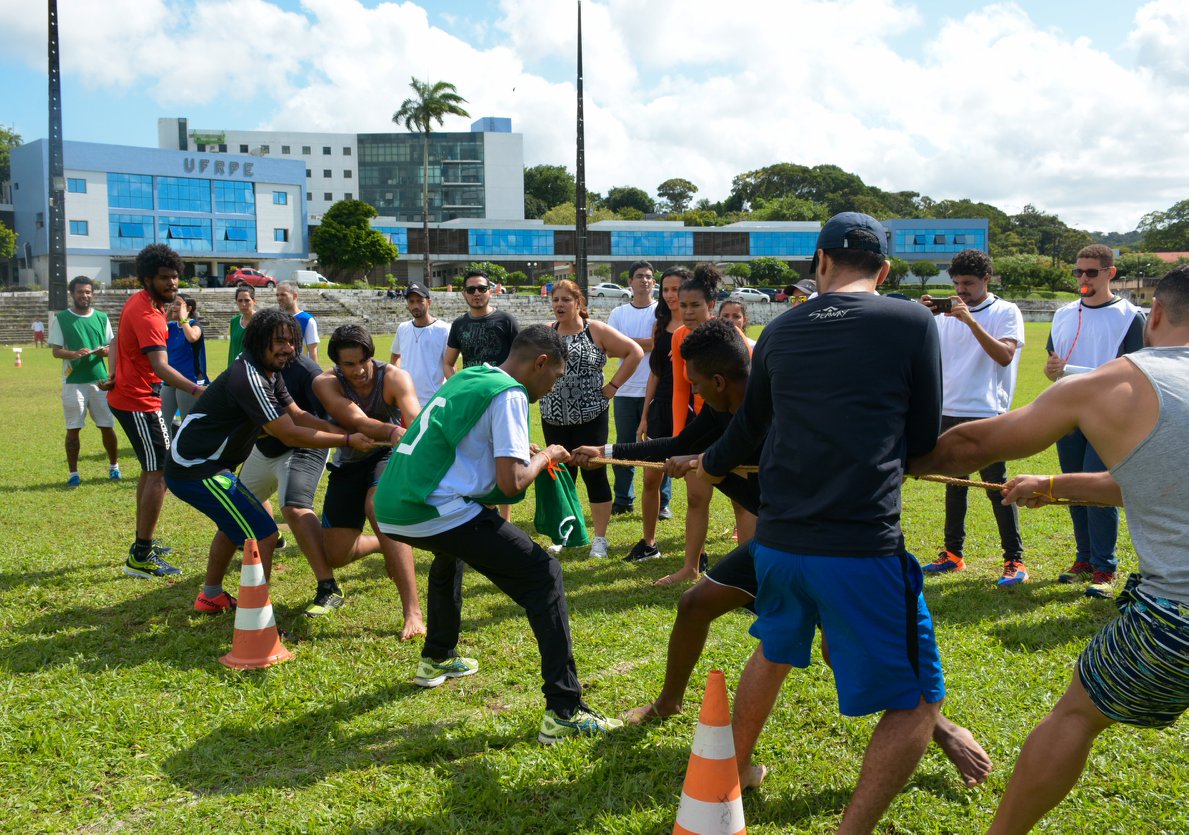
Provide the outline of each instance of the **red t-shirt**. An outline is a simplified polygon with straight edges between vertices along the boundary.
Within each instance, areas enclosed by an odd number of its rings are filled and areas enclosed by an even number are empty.
[[[160,389],[161,381],[152,368],[147,356],[148,352],[154,350],[166,351],[168,336],[167,320],[163,311],[155,308],[147,290],[141,290],[128,299],[122,311],[117,334],[116,378],[114,388],[107,394],[110,406],[126,411],[148,412],[159,411],[161,407]]]

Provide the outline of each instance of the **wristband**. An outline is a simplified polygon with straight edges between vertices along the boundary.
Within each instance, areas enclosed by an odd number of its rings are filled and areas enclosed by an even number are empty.
[[[609,381],[608,382],[608,386],[609,385],[618,390],[619,386],[620,385],[616,384],[613,380]]]
[[[393,436],[398,426],[394,425],[391,429],[388,435],[388,440],[389,444],[394,443]]]
[[[345,438],[343,446],[345,447],[349,447],[350,445],[350,433],[345,434]]]
[[[1056,501],[1053,488],[1054,486],[1054,476],[1050,474],[1049,479],[1049,486],[1048,497],[1052,503]]]
[[[198,392],[199,387],[200,386],[197,385],[193,386],[191,392],[191,396],[196,396]]]
[[[609,443],[604,445],[604,450],[603,457],[609,459],[613,459],[613,445]]]

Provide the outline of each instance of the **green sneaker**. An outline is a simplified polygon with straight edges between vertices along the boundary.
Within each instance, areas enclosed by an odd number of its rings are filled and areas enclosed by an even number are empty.
[[[537,740],[542,744],[551,745],[563,738],[580,734],[591,735],[601,734],[622,728],[624,723],[618,719],[607,718],[580,703],[569,719],[561,719],[553,710],[546,710]]]
[[[344,596],[340,593],[329,589],[319,589],[313,601],[304,608],[303,615],[310,618],[326,615],[343,606],[345,602]]]
[[[130,549],[124,568],[124,573],[129,576],[141,579],[147,579],[155,577],[167,577],[181,575],[181,570],[165,561],[154,548],[143,561],[136,557],[134,549]]]
[[[458,656],[446,659],[439,663],[430,658],[420,658],[414,682],[417,686],[428,688],[434,688],[444,683],[447,678],[455,678],[469,676],[478,672],[479,666],[476,659]]]

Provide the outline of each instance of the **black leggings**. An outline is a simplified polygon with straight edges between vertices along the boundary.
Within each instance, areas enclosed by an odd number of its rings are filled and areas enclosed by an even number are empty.
[[[592,445],[602,447],[608,442],[609,432],[609,408],[587,423],[569,425],[555,425],[542,420],[543,433],[547,445],[559,444],[569,451],[579,446]],[[593,469],[581,469],[581,476],[586,485],[589,502],[593,504],[613,501],[606,466]],[[572,476],[577,482],[579,469],[576,465],[566,464]]]

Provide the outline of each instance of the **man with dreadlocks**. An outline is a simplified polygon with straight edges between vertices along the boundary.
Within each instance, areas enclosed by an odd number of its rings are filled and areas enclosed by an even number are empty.
[[[197,596],[194,607],[199,612],[216,613],[235,608],[236,599],[222,589],[222,581],[231,558],[247,538],[257,540],[266,578],[269,574],[278,531],[271,514],[266,512],[257,498],[241,484],[233,471],[247,459],[261,429],[290,446],[319,448],[346,447],[365,453],[375,446],[366,435],[345,432],[297,407],[279,372],[294,358],[300,330],[292,315],[275,308],[258,312],[245,329],[242,354],[203,393],[173,439],[165,469],[165,481],[170,491],[211,518],[219,527],[211,544],[203,590]]]

